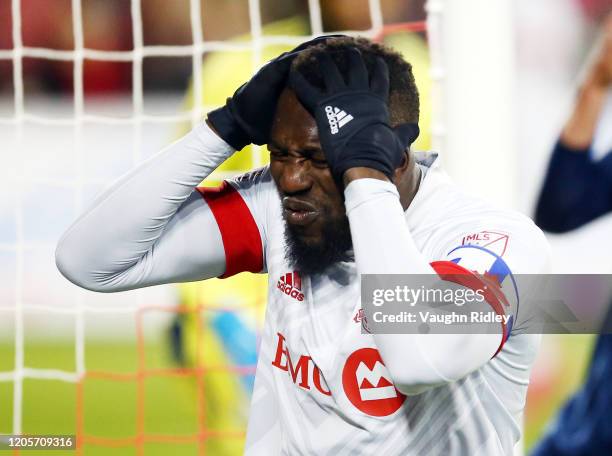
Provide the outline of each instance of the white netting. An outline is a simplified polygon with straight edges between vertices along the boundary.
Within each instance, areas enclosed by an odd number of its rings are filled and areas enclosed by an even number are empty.
[[[118,175],[114,171],[104,176],[91,171],[84,158],[86,154],[100,149],[99,134],[91,128],[113,127],[118,130],[117,138],[108,137],[109,144],[123,145],[123,150],[131,150],[130,159],[121,166],[128,169],[138,163],[157,147],[157,143],[149,138],[155,137],[161,145],[170,139],[167,131],[158,132],[158,126],[173,126],[187,121],[194,125],[214,106],[202,105],[203,54],[215,51],[251,51],[253,72],[263,64],[263,49],[269,45],[282,44],[292,47],[323,32],[320,0],[308,0],[311,35],[303,36],[263,35],[259,0],[248,0],[251,39],[247,41],[205,41],[203,37],[200,0],[190,0],[190,20],[193,45],[144,45],[141,0],[131,0],[131,19],[134,49],[127,51],[106,51],[86,48],[84,40],[82,0],[71,0],[74,50],[63,50],[25,46],[22,37],[21,0],[12,0],[12,49],[0,50],[0,60],[11,60],[13,67],[13,115],[0,117],[4,145],[8,143],[11,157],[18,157],[7,169],[6,188],[10,188],[9,196],[15,235],[11,240],[9,235],[0,242],[0,252],[12,258],[10,265],[14,270],[14,286],[8,288],[12,296],[4,295],[0,307],[0,319],[7,321],[5,316],[13,316],[11,327],[14,333],[14,365],[12,370],[0,372],[0,382],[13,382],[13,410],[12,433],[22,434],[24,387],[24,379],[55,380],[66,382],[78,382],[86,372],[85,341],[86,337],[85,318],[91,314],[133,315],[144,301],[142,293],[135,292],[119,303],[111,297],[97,298],[86,292],[72,288],[58,277],[47,290],[32,290],[39,285],[31,282],[30,265],[42,257],[51,271],[56,238],[69,220],[81,212],[85,203],[97,191]],[[144,112],[143,59],[148,57],[188,57],[192,58],[193,96],[192,108],[175,114],[154,115]],[[24,318],[25,314],[74,317],[75,371],[34,368],[26,364],[24,353]],[[27,111],[24,99],[24,58],[68,61],[73,63],[73,89],[72,114],[68,116]],[[84,73],[85,60],[128,62],[132,64],[131,116],[127,117],[87,113],[85,100]],[[58,227],[51,229],[52,234],[38,237],[28,235],[32,223],[28,214],[39,209],[28,194],[34,186],[67,195],[69,206],[57,220]],[[45,135],[55,129],[65,134],[68,128],[72,138],[63,139],[71,150],[59,150],[56,157],[42,154],[34,156],[44,165],[55,160],[68,163],[63,155],[70,157],[70,171],[61,171],[61,165],[51,166],[49,173],[31,168],[31,151],[48,143],[52,151],[53,134],[39,140],[35,147],[32,142]],[[380,0],[368,0],[371,27],[366,30],[341,32],[350,35],[380,37],[385,28]],[[57,292],[63,297],[73,295],[72,302],[57,304],[52,296]],[[253,165],[260,164],[261,154],[253,148]],[[217,172],[216,178],[227,178],[232,172]],[[49,205],[58,204],[49,195]],[[127,298],[133,305],[124,305]]]

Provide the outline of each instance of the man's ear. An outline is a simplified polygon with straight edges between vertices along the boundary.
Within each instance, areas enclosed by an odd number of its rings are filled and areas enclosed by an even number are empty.
[[[401,164],[394,170],[392,182],[396,183],[398,182],[407,170],[410,164],[410,149],[406,148],[403,156]]]

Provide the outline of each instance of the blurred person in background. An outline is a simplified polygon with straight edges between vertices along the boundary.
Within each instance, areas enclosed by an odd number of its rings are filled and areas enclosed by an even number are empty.
[[[20,0],[21,34],[23,46],[68,51],[74,50],[73,20],[70,0]],[[132,50],[130,3],[120,0],[89,0],[82,3],[82,19],[84,46],[88,49],[122,51]],[[43,58],[25,58],[23,62],[24,82],[27,92],[73,93],[73,62],[66,60],[54,60]],[[84,66],[84,88],[87,93],[105,93],[131,90],[131,65],[124,62],[86,59]],[[0,49],[9,49],[13,47],[12,30],[12,2],[0,2]],[[0,87],[11,84],[12,76],[12,65],[10,61],[3,61],[0,67]]]
[[[603,18],[611,11],[612,7],[609,0],[578,0],[579,5],[580,5],[583,12],[589,19],[599,22]]]
[[[554,148],[536,211],[536,222],[541,228],[554,233],[563,233],[580,227],[612,211],[612,150],[607,150],[603,158],[597,159],[594,155],[596,133],[612,139],[612,125],[602,123],[602,115],[606,104],[612,102],[612,14],[609,14],[603,28],[603,40],[581,86],[572,112]],[[532,454],[536,456],[595,455],[612,454],[612,333],[612,311],[608,311],[607,321],[602,322],[602,334],[597,341],[590,368],[584,385],[562,409],[554,425]]]

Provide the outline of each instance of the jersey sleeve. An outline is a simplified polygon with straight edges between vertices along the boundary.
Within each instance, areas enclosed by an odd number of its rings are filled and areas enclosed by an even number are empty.
[[[220,277],[227,278],[242,272],[251,272],[258,273],[267,271],[265,256],[268,211],[268,207],[275,194],[275,188],[267,166],[224,182],[217,188],[198,187],[198,191],[209,206],[219,228],[225,253],[226,266],[225,271]]]
[[[98,196],[64,233],[56,247],[56,264],[60,272],[75,285],[97,292],[115,292],[168,283],[200,280],[220,276],[226,267],[220,233],[211,212],[194,189],[235,151],[203,122],[185,135],[127,173]]]
[[[357,269],[360,274],[407,274],[432,276],[437,273],[444,281],[454,278],[453,282],[465,287],[481,288],[495,279],[494,273],[501,271],[501,263],[495,263],[500,258],[510,271],[525,273],[542,272],[538,262],[529,258],[540,250],[543,264],[548,262],[547,246],[542,233],[526,217],[496,210],[479,203],[471,203],[466,197],[465,210],[458,206],[446,210],[447,217],[437,219],[431,228],[415,235],[428,237],[419,245],[410,229],[400,202],[397,190],[393,184],[375,179],[359,179],[350,183],[345,190],[345,203],[350,224]],[[503,326],[500,331],[471,333],[397,334],[373,333],[374,340],[396,387],[405,394],[419,394],[427,389],[462,378],[482,366],[498,353],[507,338],[508,333]],[[520,241],[496,255],[491,255],[492,245],[476,246],[475,242],[461,243],[465,236],[485,230],[499,231],[502,227],[511,238],[515,236]],[[505,283],[495,289],[490,299],[476,305],[488,310],[487,304],[502,312],[516,312],[511,306],[504,303],[504,295],[507,291]]]

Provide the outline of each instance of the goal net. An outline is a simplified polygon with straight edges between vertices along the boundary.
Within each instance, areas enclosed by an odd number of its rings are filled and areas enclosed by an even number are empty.
[[[53,254],[58,237],[99,191],[199,121],[267,60],[319,34],[337,32],[387,42],[412,61],[421,90],[423,107],[421,149],[430,148],[429,58],[426,44],[424,3],[374,0],[329,2],[316,0],[288,2],[296,9],[275,11],[271,1],[251,0],[232,2],[189,0],[171,2],[176,11],[166,11],[170,3],[153,0],[112,1],[70,0],[51,2],[32,0],[8,0],[0,6],[0,137],[3,151],[0,216],[0,402],[0,434],[75,434],[78,454],[236,454],[241,451],[256,353],[256,342],[265,296],[265,285],[243,279],[229,286],[216,285],[203,291],[199,286],[167,287],[109,295],[90,293],[72,286],[56,272]],[[211,176],[214,182],[268,161],[264,152],[254,146]],[[228,335],[234,325],[243,325],[248,336],[237,348]],[[172,86],[172,65],[182,68],[183,81]],[[128,48],[111,44],[127,33],[130,37]],[[167,44],[163,38],[176,34],[183,37]],[[445,129],[433,128],[440,139]],[[101,39],[105,27],[112,31]],[[246,31],[235,25],[242,20]]]

